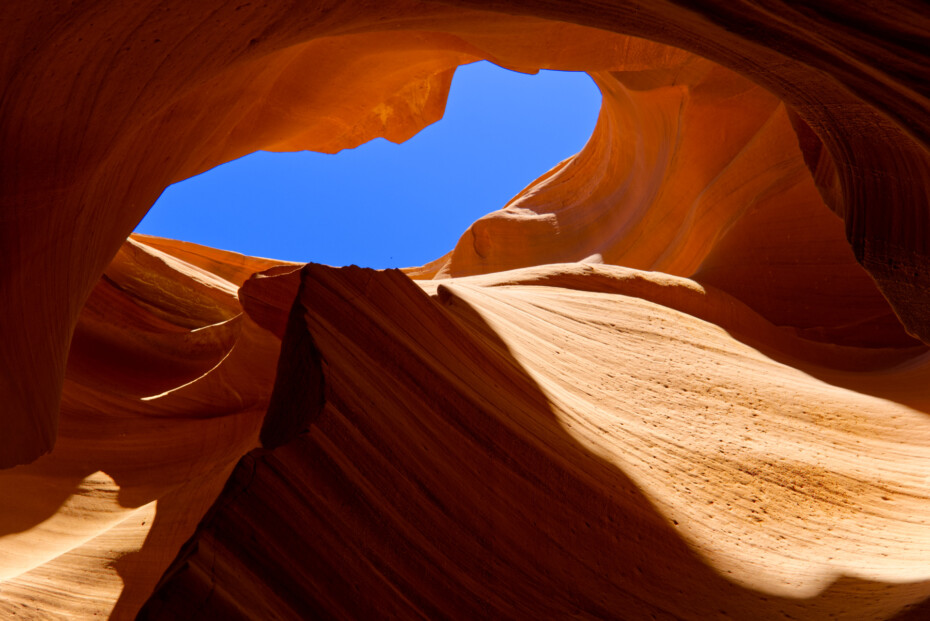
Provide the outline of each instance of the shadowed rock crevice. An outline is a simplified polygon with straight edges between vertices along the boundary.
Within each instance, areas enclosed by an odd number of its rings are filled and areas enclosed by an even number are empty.
[[[930,593],[930,583],[888,584],[846,578],[830,579],[811,597],[786,597],[732,583],[727,569],[711,567],[680,534],[687,522],[660,509],[614,461],[596,456],[570,432],[572,417],[546,393],[478,309],[468,301],[481,290],[468,284],[438,285],[432,299],[399,273],[308,265],[302,272],[301,292],[288,314],[302,317],[327,362],[325,408],[309,431],[273,451],[257,451],[239,463],[234,480],[248,479],[248,485],[230,484],[196,534],[196,551],[175,562],[180,569],[165,580],[141,613],[144,619],[222,618],[231,609],[240,618],[366,618],[372,616],[447,618],[516,618],[579,615],[601,618],[823,618],[829,615],[881,618]],[[774,473],[776,485],[802,485],[808,465]],[[278,369],[304,368],[301,356],[284,344]],[[299,411],[315,412],[315,398],[294,404]],[[288,370],[286,376],[298,385],[313,378]],[[253,297],[262,282],[271,290],[281,288],[265,279],[251,283]],[[528,293],[556,289],[532,284]],[[572,346],[564,343],[563,355],[572,356]]]
[[[8,50],[0,67],[6,94],[0,105],[3,182],[0,204],[4,217],[0,240],[7,268],[0,282],[4,299],[17,301],[0,308],[0,393],[9,409],[3,423],[1,465],[26,463],[49,451],[54,443],[67,353],[81,307],[128,234],[167,185],[258,149],[338,151],[380,136],[401,141],[440,117],[453,69],[463,63],[486,58],[508,68],[531,71],[541,68],[609,72],[669,68],[691,53],[738,73],[787,104],[819,138],[834,165],[841,197],[846,239],[910,332],[927,341],[923,276],[927,272],[930,120],[921,69],[927,66],[926,46],[905,45],[930,30],[926,7],[906,0],[805,9],[772,3],[654,2],[646,6],[624,2],[448,0],[442,3],[400,0],[378,4],[351,2],[323,5],[145,2],[127,7],[79,7],[64,13],[26,2],[14,2],[7,14]],[[656,53],[633,36],[676,47]],[[525,223],[526,230],[547,230],[546,219]],[[859,32],[852,24],[882,24],[878,31]],[[548,261],[579,261],[586,256],[550,257]]]
[[[268,449],[274,449],[287,443],[306,430],[319,416],[325,404],[323,362],[312,336],[306,329],[302,306],[294,303],[289,313],[282,343],[282,348],[269,405],[259,436],[262,446]],[[303,284],[296,295],[301,296]]]
[[[15,0],[4,9],[0,110],[0,446],[0,616],[132,618],[162,582],[148,615],[272,616],[528,616],[806,618],[887,618],[927,597],[930,371],[928,317],[930,118],[926,96],[928,11],[912,1],[779,3],[476,0],[250,4],[145,0],[69,7]],[[381,136],[400,142],[440,118],[454,68],[481,58],[526,73],[543,68],[590,72],[605,95],[600,121],[588,145],[471,227],[447,256],[401,273],[298,265],[128,234],[167,185],[258,149],[336,152]],[[251,455],[250,483],[214,504],[243,455]],[[161,579],[212,505],[216,507],[175,576]]]

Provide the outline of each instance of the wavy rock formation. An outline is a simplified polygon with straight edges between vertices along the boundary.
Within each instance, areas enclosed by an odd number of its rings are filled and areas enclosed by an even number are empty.
[[[282,3],[160,2],[91,6],[16,1],[4,11],[1,108],[0,337],[0,616],[31,618],[540,618],[924,619],[930,596],[930,249],[930,104],[927,91],[930,12],[918,2],[817,3],[801,8],[775,2],[502,2]],[[454,68],[482,58],[521,72],[549,68],[590,72],[605,96],[597,128],[585,148],[468,229],[450,253],[423,267],[383,271],[290,264],[144,236],[126,237],[166,185],[257,149],[338,151],[380,136],[400,142],[440,118]]]

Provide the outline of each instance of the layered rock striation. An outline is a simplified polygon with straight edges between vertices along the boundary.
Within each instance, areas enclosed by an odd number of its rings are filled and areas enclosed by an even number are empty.
[[[919,3],[821,3],[803,8],[777,3],[475,2],[291,3],[156,3],[88,7],[14,2],[3,18],[2,177],[0,351],[0,613],[30,618],[484,618],[884,618],[925,615],[930,589],[930,420],[927,41],[930,15]],[[468,229],[450,253],[423,267],[384,271],[291,264],[144,236],[127,236],[165,186],[256,149],[338,151],[380,136],[400,142],[440,118],[454,69],[481,58],[528,73],[543,68],[588,71],[604,94],[600,120],[587,146]]]

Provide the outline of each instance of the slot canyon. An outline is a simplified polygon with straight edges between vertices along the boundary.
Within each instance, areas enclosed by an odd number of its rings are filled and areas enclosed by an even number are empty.
[[[0,618],[19,619],[886,619],[930,619],[930,8],[920,0],[785,2],[781,0],[498,0],[331,0],[70,2],[11,0],[2,10],[0,128]],[[381,137],[400,143],[441,118],[455,68],[482,59],[524,74],[545,69],[588,72],[604,96],[597,124],[586,146],[466,229],[448,253],[422,266],[383,270],[303,264],[257,257],[131,232],[167,186],[257,150],[339,152]]]

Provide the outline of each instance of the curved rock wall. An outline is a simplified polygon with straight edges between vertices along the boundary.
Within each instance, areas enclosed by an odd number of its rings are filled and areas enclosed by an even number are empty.
[[[71,7],[15,1],[5,13],[0,110],[2,293],[0,312],[0,466],[0,609],[5,616],[149,618],[472,617],[737,618],[886,618],[930,596],[927,459],[930,455],[928,360],[927,244],[928,164],[927,40],[930,17],[920,3],[822,3],[803,9],[784,4],[508,2],[341,2],[325,4],[146,3]],[[259,148],[335,152],[380,136],[401,142],[440,117],[455,66],[483,58],[522,72],[550,68],[589,71],[605,95],[601,118],[587,146],[470,228],[446,257],[403,272],[297,266],[129,233],[166,185]]]

